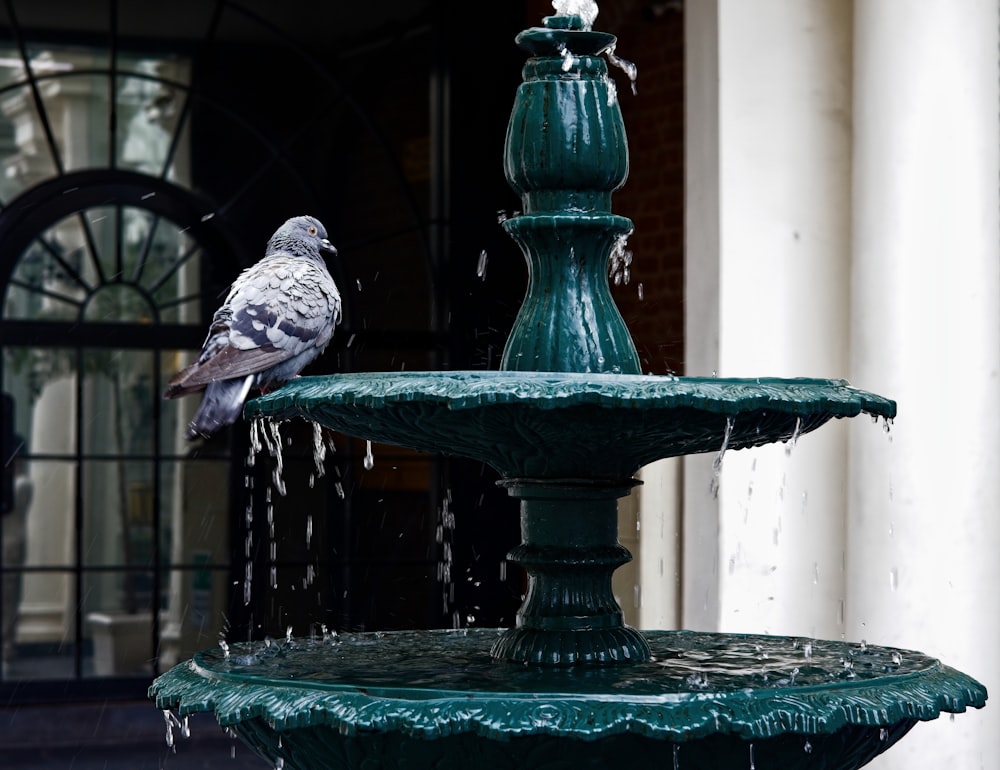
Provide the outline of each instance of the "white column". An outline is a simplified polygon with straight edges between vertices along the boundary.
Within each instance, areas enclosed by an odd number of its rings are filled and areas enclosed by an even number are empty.
[[[996,698],[1000,680],[1000,426],[996,411],[1000,396],[1000,253],[998,8],[996,0],[862,0],[856,3],[855,73],[854,252],[852,295],[852,375],[856,383],[897,399],[900,410],[889,437],[871,432],[851,434],[848,617],[848,636],[922,651],[981,680]],[[920,726],[871,768],[986,768],[996,766],[1000,752],[1000,711],[993,702],[983,710]]]
[[[687,242],[686,247],[687,375],[844,377],[848,374],[847,328],[850,231],[850,5],[836,0],[706,0],[687,5]],[[684,626],[738,631],[837,636],[842,629],[846,425],[833,423],[801,439],[789,457],[782,446],[726,453],[717,497],[712,496],[712,456],[685,460]]]

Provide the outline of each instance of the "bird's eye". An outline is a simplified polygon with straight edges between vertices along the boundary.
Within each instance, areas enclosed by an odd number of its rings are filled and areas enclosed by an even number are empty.
[[[308,231],[309,235],[316,235],[318,231],[316,227],[314,226],[309,226]]]

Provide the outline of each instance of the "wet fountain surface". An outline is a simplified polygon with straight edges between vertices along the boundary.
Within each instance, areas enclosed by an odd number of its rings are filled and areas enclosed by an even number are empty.
[[[378,633],[233,645],[201,653],[158,678],[149,690],[159,706],[182,715],[209,711],[277,768],[605,768],[639,761],[684,770],[739,768],[854,770],[887,749],[919,721],[985,705],[986,689],[969,677],[919,653],[844,642],[677,631],[638,631],[626,625],[610,584],[613,571],[632,557],[617,541],[617,499],[630,493],[638,468],[660,458],[789,442],[833,419],[867,414],[888,422],[897,414],[895,402],[836,380],[643,377],[630,334],[609,293],[608,267],[629,264],[623,247],[633,223],[610,212],[611,195],[627,178],[628,152],[620,110],[604,57],[616,65],[613,36],[586,28],[580,16],[560,14],[519,35],[516,42],[530,54],[509,123],[504,159],[507,180],[522,199],[523,213],[502,223],[528,264],[528,289],[497,372],[462,371],[347,374],[298,380],[247,405],[246,416],[278,420],[299,417],[357,438],[482,460],[500,472],[501,484],[520,504],[522,542],[508,557],[527,573],[528,587],[514,628]],[[563,7],[585,8],[591,21],[597,4],[564,0]]]
[[[977,682],[920,653],[878,646],[802,638],[667,631],[646,632],[653,658],[635,665],[552,667],[496,663],[487,652],[502,628],[328,635],[324,638],[244,643],[205,651],[170,673],[169,697],[158,697],[161,708],[178,707],[180,714],[214,711],[223,727],[231,727],[254,748],[272,758],[286,758],[295,767],[352,767],[367,759],[386,767],[429,767],[446,758],[460,766],[479,760],[521,767],[558,767],[571,756],[574,766],[603,766],[623,750],[631,759],[666,762],[675,757],[677,767],[700,768],[753,755],[761,768],[778,761],[781,767],[858,767],[897,740],[918,720],[983,704],[985,695]]]
[[[444,371],[364,373],[302,378],[248,405],[248,414],[283,419],[302,416],[344,433],[431,452],[438,452],[484,460],[509,477],[627,479],[645,464],[664,457],[758,446],[777,441],[791,441],[832,419],[868,414],[888,420],[896,416],[895,402],[852,387],[844,380],[757,378],[736,379],[549,372]]]

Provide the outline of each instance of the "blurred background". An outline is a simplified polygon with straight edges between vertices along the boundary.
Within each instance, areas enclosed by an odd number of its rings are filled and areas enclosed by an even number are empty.
[[[546,0],[475,4],[428,0],[370,3],[246,0],[149,4],[140,0],[5,0],[0,6],[0,373],[4,399],[0,754],[58,742],[42,713],[61,707],[69,749],[86,745],[96,714],[141,714],[116,732],[162,741],[162,718],[144,698],[152,676],[220,641],[344,631],[512,625],[524,582],[505,554],[519,541],[517,508],[483,464],[375,445],[368,470],[365,441],[323,434],[326,458],[317,466],[311,425],[283,424],[285,496],[275,492],[270,456],[252,457],[249,426],[243,422],[207,441],[182,440],[197,399],[162,401],[165,380],[198,353],[212,314],[239,270],[259,259],[269,234],[287,217],[309,212],[323,221],[340,255],[329,265],[344,297],[345,316],[331,346],[304,374],[386,370],[495,369],[526,286],[525,261],[498,224],[521,206],[502,176],[503,137],[525,55],[512,39],[553,11]],[[845,420],[789,445],[726,453],[716,480],[712,455],[665,461],[642,470],[643,485],[620,505],[620,538],[636,558],[616,573],[616,590],[631,625],[860,639],[931,653],[995,689],[999,682],[1000,419],[1000,191],[997,3],[882,0],[607,0],[594,26],[618,36],[617,54],[639,67],[635,94],[623,72],[611,67],[628,132],[632,168],[613,210],[633,220],[631,275],[612,286],[647,373],[840,378],[899,401],[899,417],[890,427]],[[1000,768],[1000,721],[991,708],[919,728],[872,767]]]

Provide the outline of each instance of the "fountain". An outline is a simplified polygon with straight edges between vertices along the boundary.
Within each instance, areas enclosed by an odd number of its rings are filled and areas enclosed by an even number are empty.
[[[642,375],[630,334],[609,293],[607,267],[621,253],[632,223],[610,212],[611,194],[623,184],[629,168],[624,126],[603,53],[614,50],[615,37],[592,29],[576,14],[559,14],[520,34],[516,42],[530,54],[512,112],[505,149],[506,178],[522,199],[524,213],[503,223],[528,260],[529,286],[498,371],[384,372],[305,377],[248,404],[247,415],[279,420],[298,416],[358,438],[482,460],[500,472],[502,486],[520,502],[522,542],[509,556],[529,575],[527,592],[513,628],[365,633],[234,644],[202,652],[159,677],[149,689],[159,708],[186,714],[209,711],[276,767],[304,769],[338,767],[605,767],[629,761],[684,768],[858,768],[888,748],[918,721],[985,705],[986,691],[977,681],[919,652],[837,641],[682,631],[638,631],[627,626],[611,590],[611,573],[631,557],[617,541],[617,499],[630,493],[639,467],[666,456],[725,451],[795,439],[836,417],[894,418],[895,403],[837,380],[695,378]]]

